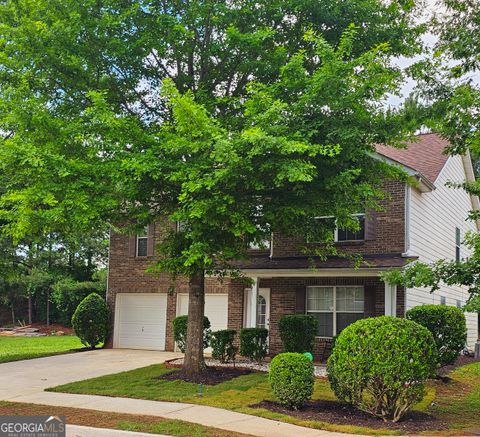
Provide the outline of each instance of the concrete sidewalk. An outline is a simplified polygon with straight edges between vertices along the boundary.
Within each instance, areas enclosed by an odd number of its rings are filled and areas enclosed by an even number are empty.
[[[189,404],[103,396],[45,392],[45,388],[107,374],[115,373],[161,362],[179,355],[165,352],[120,350],[100,350],[0,364],[0,399],[8,401],[40,404],[63,407],[82,408],[92,410],[140,415],[147,415],[179,420],[262,437],[290,437],[294,436],[311,437],[348,437],[348,434],[331,432],[302,427],[290,424],[212,407]]]

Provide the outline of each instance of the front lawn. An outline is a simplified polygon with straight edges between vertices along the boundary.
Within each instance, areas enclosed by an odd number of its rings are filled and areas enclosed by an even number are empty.
[[[63,336],[26,337],[12,337],[0,336],[0,363],[43,357],[63,353],[84,347],[79,338],[75,336],[67,335]]]
[[[4,402],[0,401],[0,416],[21,415],[25,416],[40,415],[48,416],[52,415],[61,416],[65,416],[67,424],[88,426],[100,428],[105,428],[166,435],[178,437],[249,437],[245,434],[242,434],[178,420],[161,418],[152,416],[138,416],[134,415],[99,411],[76,408],[60,407],[56,407],[43,405],[8,402]]]
[[[352,425],[331,424],[322,422],[304,420],[262,408],[254,408],[250,406],[265,400],[275,400],[269,385],[267,374],[258,372],[241,376],[214,386],[202,386],[202,396],[199,395],[199,385],[182,381],[171,381],[155,379],[160,375],[173,370],[161,364],[119,373],[67,384],[48,389],[50,391],[135,398],[153,400],[172,401],[199,404],[217,407],[277,420],[281,420],[302,426],[347,432],[379,434],[383,435],[392,433],[385,429],[367,430],[363,427]],[[327,381],[318,379],[315,384],[314,399],[335,400],[334,396],[330,389]]]
[[[137,398],[153,400],[175,401],[213,406],[310,427],[334,431],[369,434],[373,435],[402,434],[402,430],[385,429],[382,422],[372,428],[361,426],[352,419],[353,424],[323,422],[316,420],[308,420],[279,412],[274,412],[264,408],[252,408],[252,406],[266,400],[275,400],[271,392],[266,373],[255,373],[241,376],[214,386],[203,386],[202,396],[199,395],[199,385],[180,381],[158,380],[156,377],[172,370],[162,365],[150,366],[130,371],[72,383],[48,389],[51,391]],[[432,415],[443,425],[443,429],[423,433],[433,435],[458,435],[480,431],[480,361],[457,369],[449,375],[451,379],[449,382],[433,381],[429,383],[425,399],[415,407],[415,411]],[[326,380],[316,379],[313,400],[336,401]]]

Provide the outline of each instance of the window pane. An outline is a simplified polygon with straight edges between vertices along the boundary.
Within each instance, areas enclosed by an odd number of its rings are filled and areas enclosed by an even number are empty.
[[[266,301],[264,297],[260,295],[258,296],[257,305],[257,325],[255,325],[259,328],[265,328],[266,326]]]
[[[338,229],[338,241],[359,241],[365,239],[365,217],[366,216],[362,215],[357,217],[360,227],[359,231],[353,231],[345,229]]]
[[[143,237],[139,237],[141,238],[137,238],[137,256],[147,256],[147,243],[148,239]]]
[[[307,287],[307,311],[333,311],[333,287]]]
[[[338,335],[343,329],[352,323],[363,318],[365,314],[361,313],[337,313],[337,330],[336,334]]]
[[[354,312],[357,311],[364,312],[364,292],[363,287],[337,287],[336,298],[336,307],[337,311],[350,311]]]
[[[333,337],[333,313],[317,313],[307,313],[312,316],[318,320],[318,328],[317,335],[323,337]]]

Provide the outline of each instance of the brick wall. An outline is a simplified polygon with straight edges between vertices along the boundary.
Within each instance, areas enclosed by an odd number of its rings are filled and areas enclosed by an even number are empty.
[[[386,181],[384,188],[389,197],[381,202],[383,210],[376,213],[376,235],[374,239],[357,242],[338,242],[337,246],[341,252],[348,253],[373,254],[392,253],[403,253],[405,250],[405,184],[398,181]],[[306,244],[305,241],[277,234],[274,234],[272,238],[272,253],[274,257],[295,256],[305,255],[303,248],[307,247],[316,247],[314,243]]]
[[[270,313],[270,327],[269,346],[270,354],[275,355],[283,351],[278,327],[281,316],[296,313],[296,302],[299,289],[315,285],[361,285],[365,287],[365,317],[379,316],[384,315],[385,308],[384,301],[384,295],[385,285],[379,278],[371,277],[364,277],[298,278],[286,278],[261,279],[260,283],[260,287],[270,288],[271,292]],[[397,317],[403,317],[405,312],[405,293],[403,287],[399,287],[397,291]],[[322,356],[325,343],[322,339],[317,339],[314,352],[316,360]]]
[[[116,293],[163,293],[167,294],[166,350],[172,351],[174,347],[172,324],[177,312],[177,294],[182,293],[188,293],[188,280],[184,278],[179,278],[174,282],[168,273],[155,274],[146,272],[146,269],[154,264],[156,257],[135,257],[129,256],[130,236],[111,232],[110,237],[109,268],[107,301],[111,309],[112,319],[111,324],[112,328],[114,325]],[[240,279],[225,279],[221,282],[215,278],[206,278],[206,293],[229,293],[228,312],[228,323],[230,328],[240,330],[243,324],[243,291],[247,285]],[[166,229],[159,223],[155,228],[155,241],[161,241]],[[112,331],[106,347],[113,347],[113,333]]]

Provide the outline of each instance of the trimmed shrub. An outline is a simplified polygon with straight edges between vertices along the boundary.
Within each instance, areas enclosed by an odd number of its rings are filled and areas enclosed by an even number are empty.
[[[438,351],[440,367],[454,363],[465,346],[467,336],[467,332],[465,316],[462,310],[455,307],[443,305],[421,305],[408,310],[406,314],[406,318],[420,324],[428,329],[432,334]]]
[[[424,397],[424,382],[435,373],[437,362],[437,353],[432,335],[428,329],[412,321],[393,317],[383,316],[360,320],[346,327],[339,335],[327,364],[328,377],[333,391],[339,399],[375,416],[396,422]]]
[[[222,363],[227,363],[231,361],[235,362],[235,359],[238,348],[233,344],[236,332],[235,330],[229,329],[212,332],[210,342],[212,349],[212,357],[219,360]]]
[[[263,328],[245,328],[240,331],[240,355],[247,357],[251,360],[261,363],[265,357],[267,353],[268,349],[267,338],[268,340],[268,330]]]
[[[175,318],[172,323],[173,327],[174,340],[182,353],[185,353],[187,336],[188,319],[188,315],[183,315]],[[205,349],[209,347],[211,333],[210,328],[211,325],[209,319],[204,315],[204,324],[203,322],[204,330],[203,345]]]
[[[80,302],[72,317],[72,325],[76,334],[80,339],[84,345],[94,349],[98,345],[105,342],[109,331],[110,319],[110,311],[104,299],[96,293],[91,293]]]
[[[269,381],[275,395],[282,404],[291,409],[299,409],[310,399],[313,393],[314,383],[314,367],[312,362],[305,356],[299,353],[282,353],[273,358],[270,364],[269,375]]]
[[[300,314],[283,316],[280,320],[279,325],[280,336],[282,341],[284,350],[287,352],[296,352],[300,353],[313,351],[315,336],[317,335],[318,325],[318,320],[311,316]]]

